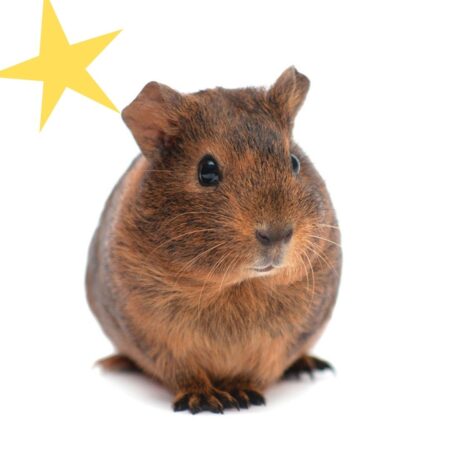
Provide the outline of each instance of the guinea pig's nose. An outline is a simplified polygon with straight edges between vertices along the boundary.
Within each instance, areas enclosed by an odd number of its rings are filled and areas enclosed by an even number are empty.
[[[257,238],[259,242],[265,246],[270,246],[281,242],[288,243],[293,235],[293,227],[290,225],[283,227],[273,227],[263,228],[257,229],[255,233]]]

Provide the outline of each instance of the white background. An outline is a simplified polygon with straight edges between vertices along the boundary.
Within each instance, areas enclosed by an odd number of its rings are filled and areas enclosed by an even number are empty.
[[[449,19],[445,1],[327,1],[226,2],[170,1],[53,0],[53,4],[71,43],[120,29],[124,30],[89,68],[94,77],[121,110],[148,81],[157,80],[184,92],[217,86],[270,85],[285,68],[293,64],[311,79],[311,89],[294,133],[327,182],[338,213],[343,234],[344,270],[338,303],[332,322],[314,352],[335,364],[337,375],[325,374],[313,382],[283,382],[267,390],[267,406],[223,415],[172,413],[170,393],[137,375],[105,375],[91,367],[95,360],[113,351],[85,303],[84,272],[88,244],[107,195],[138,150],[119,115],[71,91],[66,92],[42,132],[38,132],[42,84],[36,82],[0,79],[0,346],[0,447],[5,449],[156,448],[256,448],[349,449],[450,448],[449,277],[450,112]],[[0,7],[0,69],[38,54],[42,8],[41,0],[2,0]]]

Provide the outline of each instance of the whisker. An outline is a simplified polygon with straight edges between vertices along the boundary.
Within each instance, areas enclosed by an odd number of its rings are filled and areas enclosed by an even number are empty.
[[[307,280],[307,290],[310,290],[310,283],[308,270],[304,261],[302,255],[305,255],[304,254],[303,250],[299,255],[303,269],[305,273]]]
[[[313,296],[314,298],[315,292],[315,279],[314,270],[310,259],[307,253],[305,252],[304,254],[308,261],[309,265],[311,269],[312,281],[312,293],[311,300]]]
[[[186,271],[186,269],[190,268],[195,261],[196,261],[202,256],[221,246],[227,244],[224,242],[222,242],[200,253],[193,258],[184,265],[176,275],[176,283],[180,275]]]
[[[315,235],[310,235],[312,234],[308,235],[308,237],[311,237],[326,241],[339,247],[341,247],[342,246],[338,243],[334,241]]]
[[[220,258],[218,262],[214,265],[212,269],[208,274],[208,275],[203,284],[202,289],[197,301],[197,317],[199,320],[201,313],[201,300],[204,288],[205,288],[206,283],[218,267],[220,266],[221,262],[225,260],[231,253],[231,252],[232,251],[228,252]]]
[[[190,212],[185,212],[177,215],[174,217],[172,217],[167,220],[162,222],[160,226],[160,228],[164,228],[165,227],[169,224],[176,220],[180,217],[188,215],[191,215],[195,217],[207,217],[208,219],[215,218],[220,218],[229,220],[231,216],[229,216],[215,212],[211,213],[210,212],[206,213],[202,212],[188,211]]]
[[[209,231],[215,231],[215,229],[211,228],[210,229],[206,229],[194,230],[178,235],[172,238],[165,241],[153,249],[151,253],[149,254],[151,255],[158,249],[163,246],[168,244],[170,242],[178,239],[185,236],[193,234],[198,233]]]
[[[313,253],[323,261],[324,261],[328,268],[332,270],[338,275],[338,274],[334,266],[335,265],[331,265],[327,258],[323,255],[317,247],[316,248],[312,247],[315,244],[311,243],[310,242],[311,246],[307,245],[306,246],[307,249]]]
[[[219,292],[221,291],[223,283],[225,279],[225,278],[229,271],[231,267],[239,257],[241,255],[237,255],[230,263],[227,268],[222,278],[219,288]]]
[[[214,264],[212,268],[209,272],[203,284],[202,289],[200,294],[199,299],[201,299],[206,283],[208,282],[210,278],[214,273],[216,269],[218,269],[222,261],[226,259],[226,257],[228,257],[231,252],[229,252],[224,255]]]
[[[317,224],[317,226],[332,228],[338,230],[340,230],[339,226],[337,226],[326,224]]]

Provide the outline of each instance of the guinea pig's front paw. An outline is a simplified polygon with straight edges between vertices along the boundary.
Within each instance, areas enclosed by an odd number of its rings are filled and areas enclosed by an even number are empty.
[[[314,376],[314,372],[319,371],[330,370],[334,372],[333,366],[329,363],[316,357],[305,355],[295,361],[291,366],[287,368],[282,376],[282,379],[301,378],[299,377],[304,373],[308,374],[312,379]]]
[[[223,414],[224,409],[229,408],[234,408],[239,409],[239,403],[230,393],[211,387],[212,388],[200,389],[193,389],[186,391],[180,391],[176,396],[173,407],[176,412],[178,411],[189,410],[193,415],[203,411],[209,411],[215,413],[219,413]]]

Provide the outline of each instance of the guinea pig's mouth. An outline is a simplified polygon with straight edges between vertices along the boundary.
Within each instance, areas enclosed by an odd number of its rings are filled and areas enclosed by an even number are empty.
[[[263,268],[253,268],[254,271],[259,272],[268,272],[274,269],[275,267],[273,265],[269,265]]]

